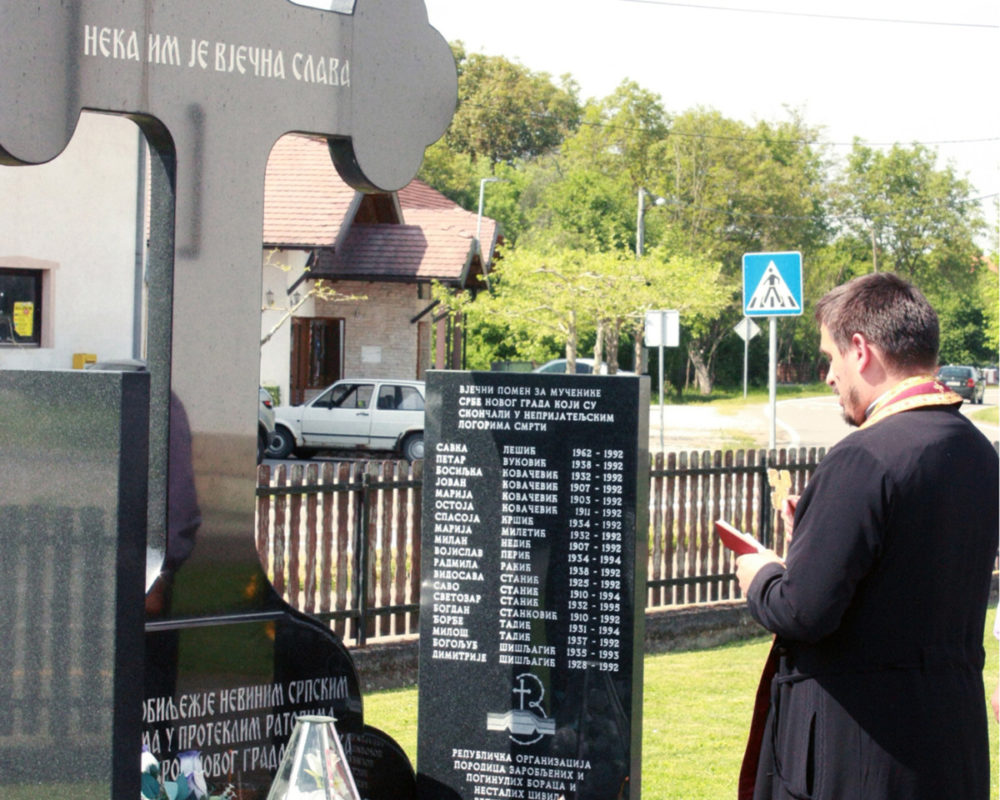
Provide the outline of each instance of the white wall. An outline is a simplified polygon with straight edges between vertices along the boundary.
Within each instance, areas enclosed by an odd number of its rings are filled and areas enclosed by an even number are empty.
[[[287,316],[292,300],[288,297],[288,289],[302,276],[308,257],[308,251],[285,250],[264,251],[261,303],[261,339],[271,333],[271,339],[261,347],[260,384],[266,386],[279,386],[282,403],[288,404],[290,394],[291,321]],[[314,315],[315,300],[310,297],[296,312],[296,316],[310,317]],[[303,282],[298,290],[304,295],[311,289],[311,283]],[[267,300],[267,292],[272,291],[273,305],[269,306]]]
[[[0,166],[0,266],[22,266],[30,259],[53,262],[43,316],[47,330],[41,348],[0,346],[0,369],[69,369],[75,352],[93,353],[101,360],[134,357],[133,338],[139,130],[131,121],[115,116],[84,113],[71,143],[61,155],[45,165],[17,167]]]

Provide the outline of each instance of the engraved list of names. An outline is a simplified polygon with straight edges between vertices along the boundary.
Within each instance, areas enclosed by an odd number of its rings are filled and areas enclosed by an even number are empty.
[[[583,800],[638,796],[641,729],[642,648],[648,492],[648,379],[635,377],[436,372],[428,374],[422,539],[421,649],[418,721],[418,795],[421,800],[499,798],[522,800]]]

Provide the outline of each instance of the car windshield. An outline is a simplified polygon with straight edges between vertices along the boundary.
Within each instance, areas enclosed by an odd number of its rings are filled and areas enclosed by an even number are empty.
[[[355,408],[361,409],[370,407],[373,388],[371,384],[352,384],[337,384],[316,398],[313,405],[317,407],[340,408],[350,409]]]
[[[563,359],[552,362],[538,369],[537,372],[542,373],[566,373],[567,369],[567,362]],[[592,366],[585,361],[577,360],[576,365],[576,374],[591,374],[593,370]]]
[[[950,378],[965,378],[971,376],[971,371],[969,368],[957,367],[944,367],[939,370],[938,376],[945,379]]]

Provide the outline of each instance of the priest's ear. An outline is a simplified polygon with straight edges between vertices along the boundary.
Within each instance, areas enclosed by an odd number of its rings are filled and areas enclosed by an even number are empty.
[[[859,332],[853,334],[846,355],[850,356],[854,362],[858,373],[863,374],[875,367],[881,372],[885,372],[885,366],[880,347],[869,342],[864,334]]]

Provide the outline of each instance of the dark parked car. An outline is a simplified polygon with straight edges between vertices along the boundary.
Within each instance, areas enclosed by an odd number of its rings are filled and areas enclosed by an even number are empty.
[[[938,379],[951,389],[970,402],[982,404],[985,391],[985,379],[983,375],[977,368],[970,366],[962,366],[949,365],[940,368],[937,374]]]
[[[567,359],[563,358],[559,358],[550,361],[534,369],[533,372],[543,374],[567,374]],[[575,359],[576,374],[595,374],[594,359],[583,357]],[[597,374],[608,375],[607,364],[601,364],[597,370]],[[619,369],[616,374],[624,376],[635,374],[625,370]]]

